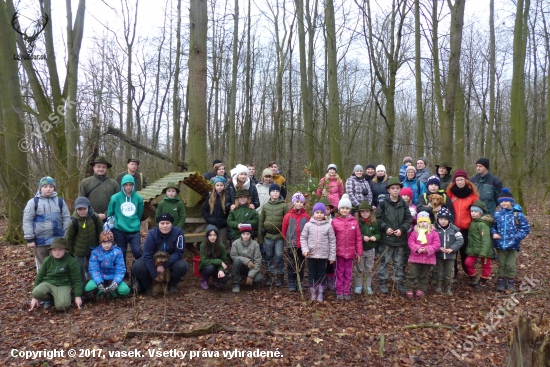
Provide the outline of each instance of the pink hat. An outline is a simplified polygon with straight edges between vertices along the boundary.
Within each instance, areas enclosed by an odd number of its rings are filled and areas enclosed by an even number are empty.
[[[405,195],[409,196],[409,198],[413,199],[413,193],[411,189],[406,187],[401,189],[400,194],[401,196]]]

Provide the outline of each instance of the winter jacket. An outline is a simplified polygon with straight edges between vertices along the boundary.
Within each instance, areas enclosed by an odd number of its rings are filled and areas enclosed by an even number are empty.
[[[260,215],[258,230],[258,242],[263,244],[264,236],[268,239],[282,239],[282,224],[284,217],[288,211],[288,208],[285,202],[281,200],[275,202],[270,199],[264,206]],[[262,230],[265,229],[265,236]]]
[[[467,256],[485,257],[488,258],[493,258],[493,247],[491,237],[491,226],[494,221],[492,216],[487,214],[479,218],[472,221],[469,228],[468,237],[468,245],[466,249]]]
[[[359,178],[353,173],[346,182],[346,191],[354,208],[358,208],[361,203],[365,201],[369,202],[370,205],[373,201],[373,194],[369,182],[363,177]],[[335,207],[338,208],[337,204]]]
[[[442,179],[438,174],[438,176],[440,180],[440,188],[445,191],[446,191],[448,187],[452,184],[453,180],[453,176],[449,173],[447,173]]]
[[[406,170],[408,166],[403,164],[400,168],[398,176],[399,181],[402,182],[406,179]]]
[[[379,205],[379,201],[378,197],[382,194],[386,195],[388,193],[387,190],[387,182],[389,178],[387,174],[381,182],[377,176],[370,182],[372,194],[373,196],[372,205],[377,207]]]
[[[226,198],[225,209],[225,213],[223,210],[221,200],[221,196],[214,190],[208,197],[202,208],[202,215],[205,220],[207,224],[211,224],[215,226],[219,229],[226,228],[227,226],[227,220],[230,210],[231,203],[227,201],[227,196]],[[212,213],[210,213],[210,203],[209,205],[211,195],[216,195],[216,199]]]
[[[285,241],[291,246],[299,248],[301,247],[301,232],[308,221],[309,222],[310,218],[309,214],[303,209],[299,210],[294,209],[290,209],[288,213],[284,216],[282,224],[282,232],[285,238]]]
[[[330,261],[336,261],[336,237],[332,225],[326,220],[318,220],[311,218],[305,225],[300,234],[300,240],[302,253],[305,254],[309,252],[308,258],[321,259],[327,259]]]
[[[407,246],[407,232],[411,226],[412,220],[411,214],[408,206],[404,200],[399,196],[398,201],[394,203],[388,195],[379,205],[376,210],[376,217],[380,227],[381,232],[381,238],[380,243],[389,246]],[[392,235],[388,236],[386,232],[389,227],[395,231],[400,229],[402,233],[399,237]]]
[[[70,222],[70,212],[64,200],[60,209],[59,199],[55,190],[51,197],[44,197],[39,190],[34,197],[39,199],[36,206],[34,198],[28,201],[23,213],[23,219],[22,223],[24,236],[28,244],[33,242],[38,246],[50,246],[55,238],[62,237],[67,229]]]
[[[199,270],[201,270],[204,266],[211,265],[215,266],[218,271],[223,271],[224,269],[221,262],[228,264],[227,257],[227,252],[225,247],[222,243],[217,245],[220,246],[220,253],[219,258],[208,258],[206,254],[206,248],[207,244],[208,243],[204,242],[200,244],[200,255],[201,259],[199,265]]]
[[[247,178],[247,180],[243,188],[249,190],[251,203],[253,204],[255,209],[260,207],[260,203],[257,190],[255,185],[251,184],[250,179],[251,178]],[[236,196],[235,198],[236,192],[236,181],[237,177],[235,176],[232,181],[228,183],[226,190],[226,201],[232,205],[236,203]]]
[[[359,218],[360,228],[362,240],[364,236],[373,237],[373,235],[376,239],[376,241],[369,241],[367,242],[363,240],[363,251],[367,251],[372,249],[376,247],[380,242],[381,237],[381,233],[380,228],[377,222],[372,223],[370,224],[361,218]]]
[[[350,215],[346,218],[337,216],[331,222],[336,238],[336,255],[348,259],[352,259],[363,254],[363,248],[361,232],[359,224],[353,216]]]
[[[432,265],[436,265],[436,254],[440,247],[440,241],[438,233],[435,231],[431,231],[430,233],[426,233],[427,240],[427,244],[422,244],[418,239],[419,234],[416,230],[411,233],[408,239],[408,245],[410,249],[410,255],[408,261],[410,263],[415,263]],[[416,252],[422,247],[426,248],[427,253],[420,253]]]
[[[326,177],[324,177],[320,180],[318,188],[315,194],[320,197],[323,196],[327,196],[327,197],[332,206],[338,207],[339,200],[340,200],[344,193],[344,189],[342,180],[338,178],[334,177],[329,178],[327,183]]]
[[[159,203],[156,212],[156,218],[163,213],[169,213],[173,216],[174,220],[173,225],[179,228],[183,229],[185,224],[186,216],[186,211],[184,203],[181,201],[179,196],[175,196],[174,198],[170,198],[166,195],[163,200]]]
[[[466,197],[462,198],[457,196],[449,189],[446,194],[452,203],[455,215],[454,216],[454,223],[459,229],[464,230],[468,230],[472,221],[470,211],[470,207],[479,199],[478,195],[473,193]]]
[[[35,280],[33,289],[37,287],[40,283],[46,282],[55,286],[72,286],[75,297],[81,297],[83,288],[80,272],[80,268],[77,261],[67,251],[62,258],[57,259],[52,256],[48,256],[43,262],[38,271],[38,274]]]
[[[426,168],[418,170],[416,172],[416,178],[420,181],[426,186],[427,186],[427,182],[430,176],[431,176],[430,170],[428,167],[424,167]]]
[[[262,257],[259,244],[256,241],[252,240],[245,242],[240,238],[236,239],[232,244],[230,255],[234,263],[237,259],[241,261],[243,265],[247,265],[249,261],[252,261],[254,265],[254,268],[248,270],[248,277],[254,278],[260,270],[262,262]]]
[[[96,284],[104,283],[105,280],[112,280],[119,284],[123,281],[124,276],[126,272],[126,267],[122,251],[119,247],[112,246],[110,250],[107,251],[100,245],[92,251],[89,263],[89,271],[92,278]]]
[[[435,225],[436,232],[438,233],[440,242],[440,247],[446,249],[452,248],[453,252],[449,254],[444,253],[439,251],[436,253],[436,257],[441,259],[450,260],[454,260],[458,251],[464,244],[464,239],[461,232],[459,228],[451,223],[449,225],[446,229],[442,228],[437,221]]]
[[[489,172],[484,176],[478,174],[469,179],[477,188],[479,195],[479,199],[485,203],[488,214],[494,214],[495,211],[498,204],[498,197],[502,190],[502,183],[499,178],[493,175]]]
[[[71,220],[66,233],[66,238],[70,253],[76,256],[87,257],[89,258],[91,250],[97,247],[99,242],[99,235],[103,229],[103,222],[93,210],[92,208],[89,208],[88,213],[85,217],[81,217],[76,211],[72,216],[77,222],[77,231],[74,227],[73,221]],[[98,224],[96,228],[96,223]]]
[[[236,239],[240,237],[240,231],[237,224],[244,223],[248,223],[252,225],[253,231],[255,234],[258,230],[259,218],[257,211],[255,209],[251,209],[246,205],[244,206],[240,206],[234,210],[230,211],[229,215],[227,219],[227,224],[231,231],[232,238]]]
[[[268,184],[258,183],[256,186],[260,205],[255,209],[258,213],[258,215],[260,215],[263,207],[270,199],[269,192],[269,188],[270,184]]]
[[[120,191],[120,184],[115,180],[110,178],[105,175],[98,175],[94,174],[93,176],[84,179],[81,183],[79,189],[79,195],[88,198],[94,211],[99,214],[104,214],[107,212],[111,197]]]
[[[521,207],[519,205],[515,205],[510,209],[502,209],[495,212],[494,217],[495,221],[491,228],[491,238],[493,234],[497,234],[502,238],[498,239],[494,239],[494,247],[503,250],[520,250],[520,243],[530,232],[530,226],[525,216],[521,211]]]
[[[407,179],[406,179],[401,183],[403,183],[403,187],[410,188],[413,192],[412,203],[417,203],[418,201],[419,196],[427,192],[427,188],[423,182],[419,180],[418,176],[417,176],[411,180]]]
[[[144,175],[140,172],[136,172],[134,175],[130,175],[134,178],[135,184],[135,192],[140,191],[146,187],[148,183]],[[117,181],[119,185],[121,184],[122,180],[126,174],[130,174],[126,171],[119,174],[117,176],[115,180]]]
[[[183,231],[180,228],[173,226],[170,232],[164,235],[157,226],[151,229],[148,234],[144,244],[143,255],[144,261],[147,268],[152,279],[157,278],[157,272],[155,264],[154,266],[153,255],[158,251],[163,251],[169,253],[170,257],[168,261],[164,263],[163,267],[166,269],[171,267],[175,262],[182,259],[186,244]]]
[[[429,207],[429,197],[432,193],[427,190],[425,194],[419,195],[416,204],[417,212],[426,211],[430,214],[431,223],[435,223],[433,212],[433,208]],[[453,223],[455,217],[455,213],[453,205],[450,198],[445,194],[444,190],[440,190],[436,193],[440,195],[444,198],[444,204],[448,208],[451,213],[452,218],[450,223]]]
[[[134,184],[134,178],[130,175],[125,175],[122,180],[120,192],[112,196],[109,205],[107,216],[115,216],[115,229],[128,233],[132,233],[139,232],[141,228],[141,219],[143,214],[144,206],[143,199],[140,195],[136,194],[135,185],[130,196],[126,195],[122,187],[127,183],[131,183]]]

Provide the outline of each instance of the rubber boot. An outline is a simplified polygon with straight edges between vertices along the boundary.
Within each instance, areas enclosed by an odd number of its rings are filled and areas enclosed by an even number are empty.
[[[316,289],[317,289],[317,302],[323,302],[323,293],[325,289],[325,285],[323,284],[319,284]]]
[[[506,288],[506,278],[504,277],[498,277],[496,290],[500,292],[504,292]]]
[[[507,284],[506,288],[511,291],[514,292],[516,291],[515,283],[515,279],[513,278],[508,278],[507,280]]]
[[[441,280],[437,280],[436,283],[436,287],[435,292],[437,293],[441,293],[442,291],[442,282]]]
[[[331,291],[334,291],[335,289],[335,278],[334,274],[329,274],[331,275],[327,275],[327,279],[328,287]]]
[[[398,292],[402,294],[405,294],[406,292],[404,285],[403,286],[402,282],[398,282],[396,287],[397,287]]]
[[[269,272],[265,274],[265,282],[264,284],[269,287],[272,286],[273,280],[272,282],[272,277],[271,272],[270,274]]]
[[[451,290],[451,282],[445,282],[444,284],[445,288],[444,293],[446,295],[452,296],[453,294]]]
[[[288,281],[289,291],[292,292],[296,292],[297,290],[297,281],[295,280],[290,280]]]
[[[478,288],[479,284],[479,280],[476,275],[469,276],[471,281],[469,285],[474,288]]]
[[[380,279],[379,281],[379,285],[380,291],[382,294],[388,294],[389,292],[389,290],[387,284],[387,280]]]
[[[284,278],[284,275],[283,274],[279,274],[278,273],[277,278],[275,282],[275,286],[278,287],[282,287]]]
[[[309,287],[310,295],[310,299],[311,301],[315,301],[317,298],[317,289],[316,285],[311,285],[310,283]]]

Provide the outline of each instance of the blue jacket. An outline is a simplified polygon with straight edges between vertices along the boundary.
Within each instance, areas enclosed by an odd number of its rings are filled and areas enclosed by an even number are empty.
[[[164,269],[169,268],[176,262],[182,258],[185,250],[185,243],[184,232],[179,227],[172,226],[171,232],[165,235],[161,233],[158,227],[156,227],[150,230],[144,244],[143,257],[147,268],[152,279],[157,278],[157,272],[156,267],[154,264],[153,256],[156,251],[165,251],[171,255],[168,261],[164,263]],[[181,241],[179,238],[181,235]]]
[[[406,179],[402,182],[404,187],[410,188],[413,192],[412,204],[413,203],[417,203],[417,200],[419,196],[427,192],[427,189],[424,183],[420,181],[416,176],[415,178],[411,179],[413,180]]]
[[[519,205],[515,205],[510,209],[502,209],[495,212],[494,217],[495,221],[491,228],[491,235],[496,234],[500,235],[501,239],[493,240],[495,248],[503,250],[520,250],[520,243],[530,232],[530,226],[525,216],[521,211],[521,207]]]
[[[406,178],[406,168],[409,166],[403,165],[400,168],[398,177],[400,182],[403,182]]]
[[[24,237],[28,243],[35,242],[36,246],[47,246],[51,245],[54,239],[59,237],[63,237],[67,229],[70,222],[70,212],[64,200],[60,211],[59,202],[57,192],[53,192],[52,197],[44,197],[39,190],[35,196],[38,200],[35,211],[35,203],[34,198],[28,201],[23,213],[23,219],[22,223],[23,227]]]
[[[106,251],[100,244],[91,252],[91,256],[89,262],[89,273],[96,284],[102,283],[106,280],[111,280],[120,284],[123,280],[126,270],[122,250],[118,247],[112,246],[110,250]]]

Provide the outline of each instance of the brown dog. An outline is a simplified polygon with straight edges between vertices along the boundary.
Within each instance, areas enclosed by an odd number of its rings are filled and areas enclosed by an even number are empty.
[[[168,283],[171,278],[171,273],[170,269],[165,269],[163,273],[157,273],[157,276],[163,281],[160,282],[153,280],[153,285],[152,289],[153,291],[153,296],[162,296],[166,293]],[[155,267],[162,266],[169,260],[170,254],[164,251],[158,251],[153,255],[153,259]]]
[[[445,204],[443,196],[439,194],[429,194],[428,197],[429,204],[428,205],[432,208],[434,215],[434,219],[437,220],[437,215],[439,211],[441,208],[441,206]]]

